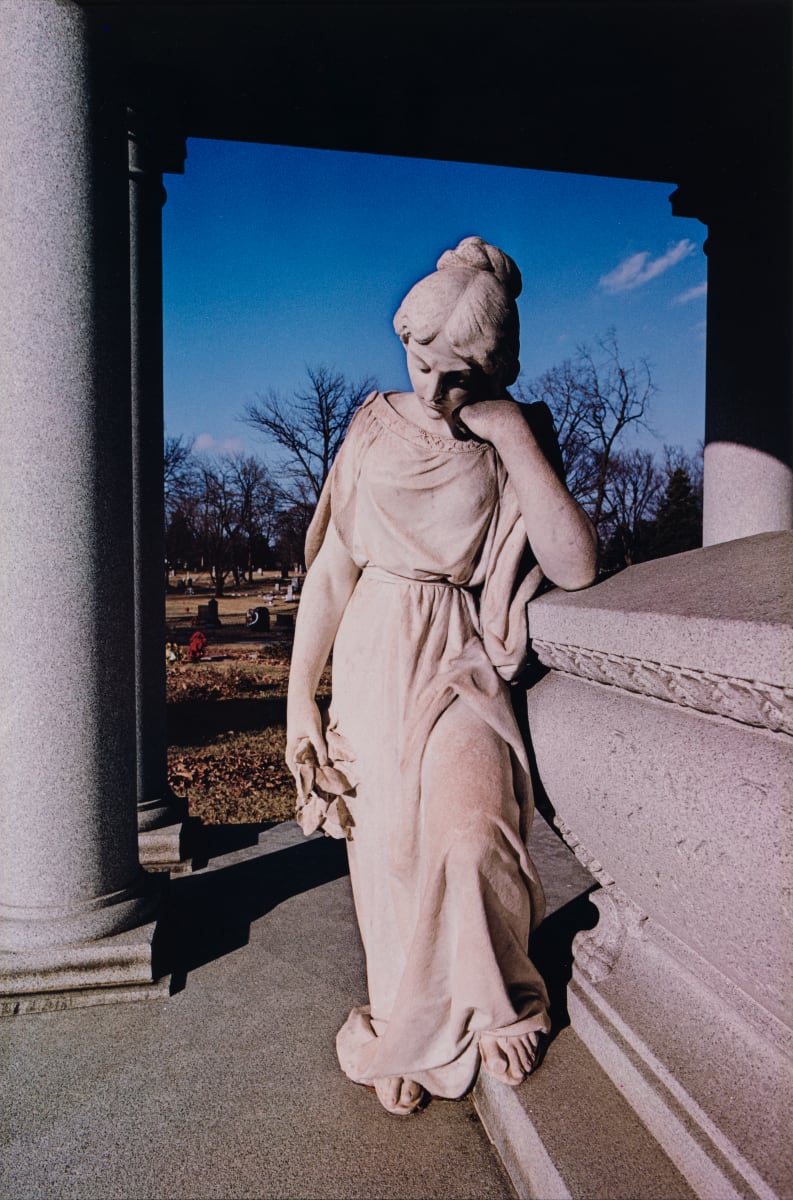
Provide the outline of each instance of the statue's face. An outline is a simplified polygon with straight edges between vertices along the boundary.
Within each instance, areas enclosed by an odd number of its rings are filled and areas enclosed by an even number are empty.
[[[442,330],[430,343],[423,345],[409,340],[406,347],[408,372],[415,393],[425,411],[431,418],[448,420],[454,412],[466,403],[492,398],[495,381],[478,367],[462,358],[449,344]]]

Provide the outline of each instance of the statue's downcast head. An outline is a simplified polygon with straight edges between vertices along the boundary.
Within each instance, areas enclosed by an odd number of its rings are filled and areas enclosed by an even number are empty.
[[[422,279],[411,288],[394,317],[394,328],[406,347],[410,340],[426,346],[441,332],[461,358],[480,369],[485,375],[496,376],[501,386],[508,387],[519,374],[519,319],[516,300],[522,289],[521,275],[514,261],[501,250],[476,236],[463,239],[456,248],[445,251],[438,261],[436,271]]]

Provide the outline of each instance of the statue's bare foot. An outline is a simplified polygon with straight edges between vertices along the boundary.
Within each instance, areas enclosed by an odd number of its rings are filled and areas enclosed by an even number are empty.
[[[374,1080],[374,1085],[377,1096],[384,1108],[389,1112],[395,1115],[408,1115],[416,1111],[424,1102],[426,1094],[424,1088],[415,1081],[397,1076],[391,1076]]]
[[[483,1066],[496,1078],[511,1086],[517,1086],[535,1069],[539,1062],[541,1033],[537,1031],[528,1031],[516,1036],[509,1036],[505,1033],[495,1034],[482,1034],[478,1043]]]

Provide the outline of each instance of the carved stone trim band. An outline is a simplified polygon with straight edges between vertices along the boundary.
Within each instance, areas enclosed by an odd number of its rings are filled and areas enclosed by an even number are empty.
[[[719,675],[713,673],[564,644],[558,644],[536,639],[531,643],[542,664],[557,670],[708,713],[723,716],[745,724],[793,735],[793,690],[766,682]]]

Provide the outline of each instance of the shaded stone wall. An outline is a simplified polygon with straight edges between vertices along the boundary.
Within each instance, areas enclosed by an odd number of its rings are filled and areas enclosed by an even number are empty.
[[[591,896],[600,913],[596,928],[578,936],[568,1001],[573,1027],[699,1196],[785,1196],[789,1163],[786,1125],[792,1101],[793,1015],[789,990],[793,953],[790,909],[793,748],[793,613],[789,582],[793,575],[793,533],[779,532],[738,540],[634,567],[579,595],[551,593],[528,606],[533,647],[550,671],[528,694],[529,721],[538,770],[563,836],[602,886]]]

